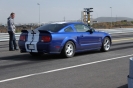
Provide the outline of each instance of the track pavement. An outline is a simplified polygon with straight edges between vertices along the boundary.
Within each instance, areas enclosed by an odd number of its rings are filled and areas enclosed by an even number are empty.
[[[127,76],[129,73],[129,58],[133,56],[133,44],[132,33],[127,33],[129,34],[118,34],[112,35],[113,43],[113,44],[110,51],[109,52],[91,51],[76,54],[73,58],[68,58],[70,59],[63,58],[58,55],[45,55],[41,57],[32,57],[28,54],[22,54],[18,52],[20,51],[14,51],[12,52],[8,51],[8,42],[0,42],[0,88],[127,88]]]

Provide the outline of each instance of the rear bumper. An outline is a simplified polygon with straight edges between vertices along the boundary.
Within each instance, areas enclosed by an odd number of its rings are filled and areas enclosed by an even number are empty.
[[[33,41],[32,45],[33,43],[36,48],[34,49],[36,50],[32,50],[28,49],[27,45],[31,43],[30,42],[28,43],[22,42],[24,41],[19,41],[18,43],[20,50],[21,53],[36,52],[39,53],[39,52],[43,53],[41,52],[45,53],[50,54],[60,54],[59,49],[55,48],[54,46],[49,43],[45,43],[41,42],[35,43]]]
[[[60,52],[46,52],[44,50],[43,53],[49,54],[60,54]],[[29,52],[28,52],[25,50],[20,49],[20,53],[31,53]],[[38,53],[42,53],[42,52],[36,52]]]

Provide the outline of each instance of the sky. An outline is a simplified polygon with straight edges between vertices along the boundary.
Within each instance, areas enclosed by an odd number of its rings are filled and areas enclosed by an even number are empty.
[[[0,0],[0,23],[6,23],[9,16],[11,12],[14,12],[16,15],[15,19],[15,23],[38,23],[39,21],[39,5],[36,4],[39,3],[40,3],[40,22],[43,23],[53,21],[63,21],[65,17],[65,20],[77,20],[81,19],[81,11],[83,11],[85,7],[86,8],[93,8],[93,11],[95,11],[91,13],[92,17],[92,18],[103,17],[111,17],[111,8],[109,7],[112,7],[112,16],[115,17],[128,17],[133,18],[133,0]]]

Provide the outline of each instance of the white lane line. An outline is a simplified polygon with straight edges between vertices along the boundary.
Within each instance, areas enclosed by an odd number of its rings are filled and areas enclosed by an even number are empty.
[[[3,80],[0,80],[0,84],[1,83],[7,82],[15,80],[29,77],[34,76],[43,75],[44,74],[51,73],[59,71],[61,71],[74,68],[85,66],[94,64],[98,63],[105,62],[118,59],[123,58],[129,57],[133,56],[133,54],[130,55],[122,56],[108,59],[104,60],[97,61],[83,64],[71,66],[58,69],[48,71],[37,73],[27,75],[16,77]]]

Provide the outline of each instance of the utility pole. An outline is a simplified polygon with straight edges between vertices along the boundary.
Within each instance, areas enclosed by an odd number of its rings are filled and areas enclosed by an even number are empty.
[[[65,15],[64,17],[64,23],[65,21]]]
[[[116,23],[117,21],[117,14],[116,16]]]
[[[38,2],[37,5],[39,5],[39,27],[40,25],[40,4]]]
[[[112,7],[110,7],[111,9],[111,29],[112,27]]]

